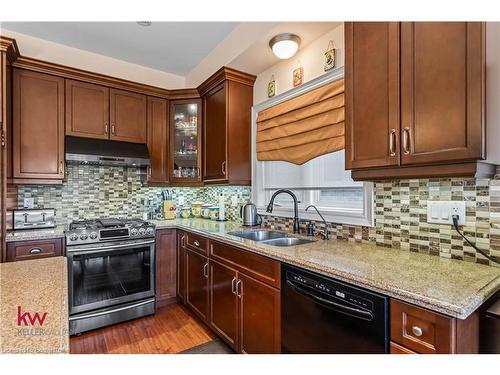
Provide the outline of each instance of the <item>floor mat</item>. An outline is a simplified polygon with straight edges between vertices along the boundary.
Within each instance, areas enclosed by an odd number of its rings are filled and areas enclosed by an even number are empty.
[[[234,351],[221,340],[217,339],[197,346],[181,352],[178,354],[234,354]]]

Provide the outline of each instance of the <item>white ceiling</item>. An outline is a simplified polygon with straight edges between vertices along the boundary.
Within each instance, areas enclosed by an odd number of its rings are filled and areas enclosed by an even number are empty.
[[[188,73],[218,44],[239,24],[235,22],[154,22],[148,27],[139,26],[136,22],[1,22],[0,27],[13,31],[65,45],[156,69],[162,71],[184,76]]]

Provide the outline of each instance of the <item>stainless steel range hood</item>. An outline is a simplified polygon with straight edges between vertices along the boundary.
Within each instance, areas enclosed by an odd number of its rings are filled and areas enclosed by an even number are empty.
[[[101,165],[118,166],[130,166],[141,167],[148,166],[150,162],[148,149],[146,145],[142,144],[124,142],[107,140],[99,140],[79,137],[65,136],[65,158],[68,163]]]

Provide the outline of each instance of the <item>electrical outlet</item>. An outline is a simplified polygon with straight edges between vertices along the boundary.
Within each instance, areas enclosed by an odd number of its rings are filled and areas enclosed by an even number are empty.
[[[232,195],[234,196],[231,196],[231,206],[233,207],[237,207],[238,205],[238,200],[236,195]]]
[[[182,206],[185,204],[185,200],[184,196],[179,196],[178,201],[179,201],[179,205]]]
[[[464,225],[466,216],[465,201],[427,201],[427,223],[446,224],[453,224],[452,215],[458,214],[459,218],[458,225]]]
[[[23,201],[23,207],[26,208],[30,209],[34,208],[34,198],[24,198]]]

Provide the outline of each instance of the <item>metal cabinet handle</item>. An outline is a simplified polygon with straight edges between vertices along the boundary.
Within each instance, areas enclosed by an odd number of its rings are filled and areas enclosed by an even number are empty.
[[[236,295],[237,295],[236,287],[236,283],[237,279],[236,277],[233,277],[231,284],[232,288],[232,293]]]
[[[181,247],[185,247],[185,237],[183,234],[181,237]]]
[[[236,284],[236,294],[240,299],[242,296],[242,288],[240,286],[242,285],[241,280],[238,279],[237,283]]]
[[[221,166],[221,170],[223,175],[226,175],[226,161],[223,161]]]
[[[35,248],[31,248],[29,251],[30,254],[37,254],[42,253],[42,249],[38,247],[33,247]]]
[[[62,174],[64,173],[63,165],[63,161],[60,161],[60,166],[59,173]]]
[[[410,129],[407,127],[405,127],[403,131],[403,150],[404,154],[409,154],[410,152]]]
[[[417,326],[413,326],[412,328],[412,332],[415,336],[419,337],[422,336],[423,332],[421,328]]]
[[[152,173],[151,168],[151,166],[148,166],[147,171],[147,177],[148,181],[151,180],[151,173],[152,175],[151,171]]]
[[[195,240],[193,243],[195,246],[199,247],[200,245],[199,241]]]
[[[391,157],[396,156],[396,151],[395,147],[396,141],[396,131],[395,129],[391,129],[389,137],[389,154]]]
[[[105,124],[105,134],[108,134],[109,128],[109,126],[106,122]]]
[[[208,278],[208,264],[209,266],[208,262],[204,265],[203,270],[203,274],[205,278]]]
[[[113,123],[111,126],[111,131],[112,135],[115,135],[115,126]]]

